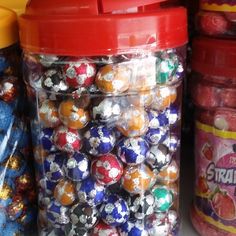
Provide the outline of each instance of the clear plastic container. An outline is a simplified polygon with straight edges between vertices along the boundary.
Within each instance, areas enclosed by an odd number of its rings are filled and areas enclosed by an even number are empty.
[[[236,88],[236,70],[234,65],[236,60],[236,42],[228,40],[217,40],[202,38],[197,38],[193,44],[193,54],[192,65],[193,71],[191,89],[192,99],[196,107],[195,150],[195,161],[196,169],[195,192],[194,205],[191,212],[193,224],[201,236],[210,236],[214,235],[221,236],[231,236],[236,235],[236,200],[235,193],[236,183],[235,179],[236,157],[236,106],[235,102]]]
[[[54,1],[42,1],[38,6],[36,1],[31,1],[26,12],[21,19],[21,41],[24,51],[25,79],[31,104],[32,125],[39,197],[39,211],[38,224],[41,235],[57,234],[62,235],[177,235],[179,228],[179,163],[182,85],[184,70],[186,34],[186,17],[184,8],[154,11],[149,5],[151,1],[143,2],[142,10],[130,13],[119,6],[114,5],[113,14],[99,11],[100,16],[93,12],[81,19],[77,16],[83,13],[84,9],[76,0],[73,5],[78,12],[65,18],[68,1],[61,2],[53,16],[50,7],[54,6]],[[37,10],[38,15],[46,15],[48,28],[58,25],[76,29],[73,33],[76,38],[71,38],[69,34],[65,35],[64,43],[59,36],[62,28],[56,28],[48,41],[43,40],[49,36],[42,28],[45,21],[30,15]],[[181,37],[169,38],[172,34],[172,28],[157,40],[154,36],[157,28],[150,26],[150,22],[157,26],[160,19],[166,24],[178,24]],[[90,37],[92,35],[101,35],[101,40],[94,44],[99,39]],[[112,9],[107,5],[108,1],[104,1],[103,9]],[[36,35],[32,35],[32,26],[36,30]],[[121,14],[117,14],[118,8],[122,9]],[[136,3],[129,2],[133,8]],[[175,19],[178,14],[179,23]],[[165,32],[159,31],[160,35]]]
[[[235,38],[236,36],[236,1],[234,0],[230,1],[216,0],[200,0],[200,8],[199,12],[197,16],[197,20],[196,22],[198,31],[202,34],[215,37],[228,37]]]
[[[36,201],[36,194],[33,173],[33,162],[31,148],[30,136],[26,120],[24,116],[24,109],[26,93],[22,79],[20,53],[19,47],[17,44],[18,39],[17,18],[15,13],[5,8],[0,7],[0,96],[0,181],[0,227],[1,235],[25,235],[32,234],[32,227],[35,226],[37,214]]]

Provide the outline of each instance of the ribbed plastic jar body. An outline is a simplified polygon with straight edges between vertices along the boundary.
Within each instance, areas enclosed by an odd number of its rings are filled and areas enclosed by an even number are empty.
[[[217,235],[222,236],[231,236],[236,235],[235,225],[236,226],[236,204],[235,190],[236,184],[235,180],[236,166],[235,162],[236,158],[235,150],[236,136],[236,105],[235,101],[236,89],[235,78],[231,78],[205,75],[195,72],[192,75],[192,85],[191,89],[192,99],[196,107],[195,130],[195,194],[193,207],[191,213],[192,223],[201,236],[207,236]]]
[[[38,188],[39,212],[38,221],[40,233],[54,233],[58,235],[127,235],[135,231],[141,235],[177,235],[179,230],[179,190],[181,113],[182,93],[182,81],[184,76],[185,46],[177,48],[154,52],[138,50],[134,53],[106,56],[77,57],[24,53],[24,69],[30,103],[31,116]]]

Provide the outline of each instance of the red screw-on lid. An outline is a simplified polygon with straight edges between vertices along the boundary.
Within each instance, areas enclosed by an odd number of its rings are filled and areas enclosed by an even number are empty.
[[[197,72],[208,75],[213,76],[220,76],[232,78],[236,78],[236,41],[232,40],[210,39],[212,38],[198,37],[193,42],[192,65],[192,69]]]
[[[176,47],[184,45],[187,41],[187,22],[186,11],[183,7],[164,9],[160,9],[159,5],[163,0],[82,0],[39,0],[30,0],[27,6],[26,13],[20,17],[20,37],[22,47],[26,50],[35,53],[39,53],[76,56],[81,55],[85,56],[92,55],[103,55],[125,53],[140,49],[157,50]]]

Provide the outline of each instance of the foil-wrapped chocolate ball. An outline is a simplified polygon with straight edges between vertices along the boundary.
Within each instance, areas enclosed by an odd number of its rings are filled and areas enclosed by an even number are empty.
[[[105,195],[105,188],[104,186],[97,183],[92,177],[88,177],[88,178],[82,181],[83,182],[78,182],[76,186],[76,192],[78,197],[78,201],[81,205],[81,203],[90,205],[91,206],[96,206],[102,203],[104,199]]]
[[[57,201],[62,205],[64,206],[68,206],[72,204],[75,201],[76,197],[75,192],[75,188],[74,184],[70,181],[66,180],[60,180],[56,186],[54,190],[54,196]]]
[[[68,153],[73,153],[80,150],[82,146],[82,142],[81,137],[78,131],[79,130],[69,128],[65,126],[59,126],[54,132],[54,136],[53,138],[55,146],[61,151]]]
[[[104,66],[98,71],[98,72],[96,76],[95,82],[99,90],[104,93],[109,94],[118,94],[126,91],[129,87],[130,82],[131,70],[123,64],[112,64]]]
[[[155,129],[167,126],[168,124],[169,126],[169,120],[167,116],[166,112],[160,111],[162,112],[159,112],[155,110],[150,110],[146,113],[148,114],[149,122],[149,128]]]
[[[93,227],[96,223],[98,219],[98,213],[97,209],[87,205],[83,205],[78,204],[74,205],[73,205],[70,210],[70,219],[72,224],[78,228],[87,229],[87,230],[93,228]]]
[[[92,162],[91,171],[92,176],[94,177],[99,184],[106,185],[111,185],[119,181],[123,173],[123,167],[121,163],[115,155],[111,154],[105,154],[101,156],[100,156],[97,158]]]
[[[40,139],[43,149],[49,153],[57,151],[56,150],[56,146],[54,145],[53,138],[54,130],[51,128],[44,128],[41,133],[40,135]]]
[[[65,234],[69,236],[88,236],[89,234],[87,229],[85,228],[80,228],[76,226],[78,225],[72,225],[74,224],[70,223],[66,225],[65,228]]]
[[[94,63],[90,62],[85,59],[72,59],[68,58],[68,59],[70,62],[66,64],[65,65],[63,69],[64,70],[65,80],[69,87],[73,89],[76,89],[80,87],[88,87],[92,85],[94,81],[94,78],[96,74],[96,67]]]
[[[141,220],[128,220],[128,221],[121,225],[119,228],[120,235],[125,236],[131,236],[135,235],[144,236],[149,236],[148,232],[145,228],[145,225],[143,221]]]
[[[143,108],[132,106],[131,106],[123,110],[121,117],[117,123],[117,128],[124,136],[129,137],[136,137],[141,136],[147,131],[149,122],[148,121],[148,117],[146,112]]]
[[[47,208],[47,218],[49,222],[50,222],[52,226],[56,228],[60,228],[60,227],[64,226],[70,222],[69,215],[69,210],[67,207],[63,206],[55,200],[51,199],[51,200]]]
[[[47,157],[44,161],[43,165],[44,171],[44,173],[48,180],[52,181],[53,182],[57,182],[64,177],[63,167],[64,157],[63,155],[56,153],[57,154],[52,154]]]
[[[153,180],[154,176],[153,172],[147,166],[143,164],[135,166],[128,166],[124,169],[124,173],[121,180],[122,180],[122,185],[124,189],[128,192],[132,194],[139,194],[149,189]]]
[[[90,162],[87,156],[84,154],[80,152],[76,152],[72,155],[70,155],[70,156],[65,162],[63,166],[63,168],[68,179],[69,179],[76,182],[79,181],[81,181],[85,179],[89,176],[90,172]]]
[[[146,225],[148,232],[150,236],[167,236],[171,235],[171,228],[165,213],[157,212],[159,213],[155,213],[147,217],[146,221]]]
[[[180,144],[180,140],[175,134],[171,133],[163,143],[165,145],[169,148],[170,152],[175,153],[177,150]]]
[[[154,128],[149,128],[145,136],[145,138],[148,142],[149,143],[152,145],[157,145],[164,142],[168,137],[169,130],[167,128],[161,127],[163,128],[158,128],[152,129]]]
[[[92,105],[93,105],[91,110],[92,116],[93,119],[98,122],[112,124],[118,120],[121,114],[122,108],[120,102],[118,98],[116,99],[110,97],[100,100],[96,99],[96,101],[94,101]]]
[[[154,209],[158,212],[166,212],[170,208],[173,203],[174,197],[171,191],[170,192],[167,188],[159,186],[154,186],[152,189],[153,196],[156,198],[156,209]]]
[[[90,154],[95,156],[109,153],[110,152],[111,152],[114,147],[115,143],[115,136],[113,131],[107,127],[102,125],[98,126],[92,126],[84,135],[84,144],[86,151]]]
[[[119,236],[119,233],[116,227],[113,227],[104,223],[103,221],[99,221],[97,225],[94,226],[90,235],[95,236],[102,236],[100,235],[109,236]]]
[[[170,82],[176,82],[171,80],[177,71],[179,65],[179,61],[178,57],[173,51],[169,50],[170,51],[159,52],[157,56],[157,64],[156,62],[157,70],[156,68],[157,74],[157,83],[160,84],[165,84]]]
[[[64,79],[62,72],[58,69],[50,69],[45,72],[44,73],[41,78],[42,83],[42,87],[47,90],[53,92],[60,93],[58,92],[63,92],[67,91],[69,87],[68,86],[65,82]]]
[[[158,145],[152,146],[149,150],[148,154],[147,155],[146,163],[152,168],[150,169],[157,169],[158,171],[162,170],[167,167],[170,163],[172,158],[170,153],[168,147],[162,144],[160,144]]]
[[[171,125],[177,124],[176,123],[179,119],[180,121],[181,115],[181,113],[178,107],[173,105],[172,105],[168,108],[167,108],[165,112],[167,117],[168,117],[169,123]]]
[[[100,216],[103,221],[107,224],[111,226],[119,226],[127,221],[129,217],[129,209],[127,204],[125,200],[119,196],[117,195],[109,195],[105,201],[101,206],[99,212],[100,210]]]
[[[0,131],[5,132],[3,133],[7,132],[7,131],[12,123],[13,123],[14,120],[13,111],[12,107],[3,101],[0,100],[0,112],[1,110],[0,117]]]
[[[172,183],[176,181],[179,177],[179,167],[175,160],[172,160],[171,162],[166,168],[159,172],[157,176],[157,180],[163,183]]]
[[[175,87],[170,87],[164,86],[166,87],[158,87],[156,90],[156,95],[153,102],[151,106],[151,108],[155,110],[159,110],[163,111],[176,101],[177,97],[177,91]]]
[[[75,100],[70,99],[61,102],[58,111],[60,120],[61,120],[64,125],[70,128],[75,129],[81,129],[85,127],[89,121],[89,115],[88,111],[87,111],[82,108],[78,107]]]
[[[41,64],[42,65],[45,67],[49,67],[58,62],[60,58],[58,56],[54,55],[46,55],[43,54],[39,55],[39,61]]]
[[[80,88],[79,88],[75,90],[71,93],[72,99],[76,100],[76,105],[79,107],[84,109],[88,107],[90,103],[91,97],[91,96],[88,89],[82,87]]]
[[[0,99],[1,99],[6,102],[11,102],[15,100],[17,98],[18,94],[18,82],[16,77],[7,77],[3,79],[1,79],[0,84]]]
[[[54,128],[58,126],[61,122],[59,118],[58,110],[56,105],[53,101],[47,100],[45,100],[39,107],[39,113],[40,121],[45,127],[49,127]]]
[[[40,179],[39,182],[39,186],[43,191],[44,192],[49,196],[52,195],[57,184],[57,182],[50,180],[46,177],[44,177]]]
[[[143,193],[130,196],[129,197],[127,201],[130,211],[130,218],[133,219],[143,220],[145,217],[150,215],[153,214],[156,206],[156,200],[155,198],[150,191],[147,191]]]
[[[136,93],[128,95],[128,99],[130,103],[131,104],[135,106],[148,108],[152,103],[154,100],[155,94],[153,90],[147,90],[145,91],[140,91]]]
[[[148,144],[144,139],[140,137],[135,137],[137,138],[125,138],[120,141],[117,145],[117,154],[118,156],[122,161],[123,162],[128,165],[136,165],[141,164],[145,160],[147,153],[149,149],[149,145]]]

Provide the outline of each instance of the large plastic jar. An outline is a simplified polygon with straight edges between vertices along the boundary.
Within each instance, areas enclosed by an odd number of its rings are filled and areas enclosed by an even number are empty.
[[[228,37],[235,38],[236,36],[236,1],[234,0],[229,1],[221,0],[200,0],[200,7],[196,22],[198,31],[202,34],[215,37]]]
[[[36,223],[37,209],[35,206],[36,202],[36,196],[34,180],[32,168],[30,164],[30,157],[32,162],[32,154],[30,151],[30,136],[27,124],[24,115],[24,108],[26,91],[24,87],[21,70],[21,56],[18,44],[18,38],[17,15],[12,11],[0,6],[0,95],[0,227],[1,235],[32,235],[32,226]]]
[[[177,235],[180,221],[178,205],[179,195],[179,163],[182,85],[184,75],[185,45],[187,40],[186,19],[186,12],[184,8],[172,8],[159,11],[155,4],[157,1],[119,1],[119,5],[112,1],[91,1],[33,0],[28,3],[26,13],[20,19],[21,44],[24,51],[25,78],[31,103],[32,127],[34,144],[38,189],[39,210],[38,223],[41,235],[155,235]]]
[[[193,71],[191,89],[192,99],[196,108],[196,121],[195,136],[195,164],[196,172],[194,205],[191,213],[193,225],[201,236],[231,236],[236,235],[236,197],[235,197],[236,183],[236,104],[235,100],[236,96],[236,42],[232,40],[218,40],[206,38],[198,38],[193,43],[193,48],[192,67]]]

